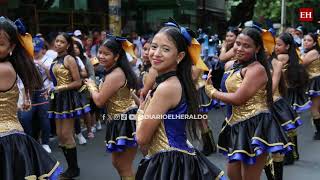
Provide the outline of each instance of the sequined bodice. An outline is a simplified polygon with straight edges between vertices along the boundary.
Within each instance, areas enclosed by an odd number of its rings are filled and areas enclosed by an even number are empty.
[[[64,64],[64,56],[62,57],[57,57],[57,59],[53,61],[52,66],[51,68],[56,80],[56,86],[65,85],[66,85],[72,82],[72,76],[70,70],[65,67]]]
[[[317,77],[315,76],[320,76],[320,55],[316,60],[312,61],[306,68],[306,69],[308,73],[310,78]]]
[[[260,113],[261,112],[268,111],[268,109],[266,101],[266,90],[264,89],[259,89],[254,96],[249,99],[248,101],[241,105],[236,106],[236,105],[229,106],[228,111],[229,111],[227,116],[229,125],[230,124],[235,124],[235,123],[243,121]],[[237,71],[231,70],[225,72],[225,87],[227,92],[232,93],[236,92],[237,90],[241,85],[243,80],[240,73],[240,70]]]
[[[108,99],[108,101],[106,105],[107,111],[108,114],[112,116],[116,114],[121,114],[131,109],[136,108],[136,106],[134,100],[131,95],[130,89],[128,88],[126,84],[118,90],[112,97]]]
[[[174,150],[193,155],[195,154],[194,149],[187,139],[186,130],[186,121],[183,117],[187,112],[187,105],[185,101],[181,101],[177,107],[168,111],[165,115],[153,137],[148,150],[148,156],[161,152]]]
[[[5,92],[0,92],[0,133],[3,133],[16,130],[19,131],[23,131],[23,129],[17,118],[17,103],[19,96],[19,92],[17,84],[15,84],[11,89]]]

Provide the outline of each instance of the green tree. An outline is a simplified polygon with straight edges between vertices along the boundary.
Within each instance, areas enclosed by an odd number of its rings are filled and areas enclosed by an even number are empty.
[[[319,0],[287,0],[285,1],[286,7],[286,23],[284,23],[288,26],[295,26],[299,24],[300,24],[298,14],[299,16],[299,8],[307,7],[311,7],[314,8],[314,22],[308,23],[300,23],[306,26],[317,26],[317,19],[319,19],[319,13],[318,11],[320,6],[319,4]],[[269,19],[273,21],[274,22],[280,22],[281,20],[281,0],[257,0],[257,3],[255,4],[254,17],[253,19],[262,23],[265,19]]]

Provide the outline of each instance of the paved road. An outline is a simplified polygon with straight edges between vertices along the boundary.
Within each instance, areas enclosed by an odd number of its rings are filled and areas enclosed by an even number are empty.
[[[293,165],[289,166],[285,166],[284,173],[284,180],[320,180],[320,141],[313,141],[312,136],[314,131],[310,119],[310,113],[308,112],[301,115],[304,123],[302,127],[298,129],[299,135],[300,160]],[[84,146],[78,146],[79,163],[81,170],[81,180],[119,180],[120,178],[117,174],[116,170],[113,167],[111,161],[111,154],[105,153],[104,140],[105,130],[96,133],[96,138],[88,142],[88,144]],[[216,141],[224,116],[224,110],[215,110],[210,112],[209,117],[211,126],[214,130],[214,134]],[[219,154],[215,154],[208,157],[212,162],[225,171],[226,158]],[[66,167],[66,163],[61,151],[57,147],[56,143],[52,142],[53,155]],[[142,158],[142,155],[138,154],[134,163],[136,169],[138,164]],[[261,179],[266,180],[264,173]]]

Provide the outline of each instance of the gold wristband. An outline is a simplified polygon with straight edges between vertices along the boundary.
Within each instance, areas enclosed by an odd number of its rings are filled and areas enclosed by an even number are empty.
[[[98,89],[96,85],[94,84],[90,84],[88,85],[88,89],[90,92],[94,92],[98,91]]]
[[[68,85],[60,85],[62,86],[57,86],[55,89],[56,92],[58,92],[63,90],[67,90],[68,89]]]
[[[214,92],[215,94],[218,90],[217,89],[212,86],[214,85],[209,84],[211,85],[205,85],[205,91],[207,95],[211,98],[215,98],[214,96]]]

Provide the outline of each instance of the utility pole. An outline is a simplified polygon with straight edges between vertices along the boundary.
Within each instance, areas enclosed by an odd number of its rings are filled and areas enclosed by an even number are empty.
[[[116,35],[121,36],[121,0],[108,0],[109,4],[109,29],[112,34]]]
[[[281,27],[280,32],[283,32],[285,27],[286,19],[286,13],[285,0],[282,0],[281,5]]]

